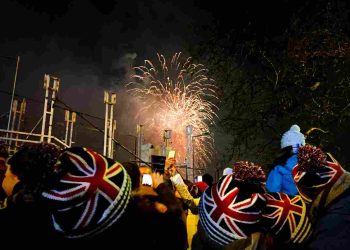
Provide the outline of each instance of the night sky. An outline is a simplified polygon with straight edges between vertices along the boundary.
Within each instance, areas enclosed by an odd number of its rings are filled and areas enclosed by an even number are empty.
[[[212,17],[209,12],[196,7],[195,3],[188,2],[182,3],[175,1],[96,1],[81,1],[57,1],[28,3],[28,1],[2,1],[0,10],[2,35],[0,39],[1,56],[21,57],[16,88],[16,94],[26,96],[28,101],[26,117],[26,126],[29,131],[39,119],[43,108],[43,92],[42,87],[44,74],[48,73],[61,78],[61,85],[58,96],[74,109],[99,117],[104,117],[103,89],[117,91],[124,86],[126,69],[132,64],[142,63],[144,59],[151,57],[155,58],[157,52],[170,55],[178,51],[183,51],[186,43],[194,41],[195,37],[193,31],[197,25],[201,25],[212,22]],[[11,92],[15,66],[15,62],[1,57],[1,81],[0,90],[1,106],[0,110],[2,128],[7,127],[7,118],[4,114],[10,105],[10,96],[4,92]],[[77,140],[77,144],[81,143],[101,151],[102,145],[102,136],[93,131],[80,133],[89,136],[90,140],[85,137]],[[119,119],[124,114],[127,121],[132,112],[120,114],[119,110],[125,111],[123,103],[119,101],[117,111]],[[63,121],[63,114],[56,113],[55,119],[58,123]],[[103,122],[93,118],[92,122],[103,129]],[[128,130],[124,134],[135,134],[135,128],[128,126]],[[125,139],[125,143],[130,143],[130,137]],[[118,128],[123,129],[123,121]],[[96,142],[95,136],[101,137]],[[63,131],[58,128],[55,132]],[[62,138],[62,133],[57,136]],[[119,95],[118,100],[123,98]],[[89,142],[94,139],[94,143]]]
[[[0,4],[0,21],[2,34],[0,38],[0,128],[6,128],[7,122],[6,113],[10,105],[10,97],[8,93],[12,91],[13,76],[15,68],[15,60],[3,58],[21,56],[16,89],[16,94],[27,97],[28,102],[25,125],[25,130],[30,131],[41,116],[43,105],[43,77],[45,73],[60,76],[61,84],[59,98],[76,110],[104,118],[103,90],[113,90],[120,94],[125,82],[126,72],[130,65],[136,66],[142,63],[144,59],[155,59],[158,52],[167,56],[182,50],[186,56],[191,56],[186,52],[187,48],[210,36],[209,30],[215,27],[222,33],[234,29],[239,34],[248,28],[252,31],[244,33],[262,40],[266,36],[277,35],[282,32],[297,8],[303,1],[244,1],[211,1],[207,3],[198,0],[178,1],[138,1],[134,0],[122,1],[107,0],[103,1],[94,0],[28,1],[23,0],[11,1],[3,0]],[[119,94],[116,115],[118,119],[119,140],[128,147],[133,148],[133,141],[128,137],[123,138],[122,134],[135,134],[135,128],[126,122],[135,114],[124,106],[123,95]],[[99,151],[102,150],[102,135],[87,128],[86,123],[79,121],[78,130],[75,135],[76,145],[88,146]],[[63,138],[63,110],[58,110],[55,117],[57,137]],[[103,122],[97,119],[89,118],[96,125],[103,129]],[[309,4],[303,11],[306,12],[313,6]]]

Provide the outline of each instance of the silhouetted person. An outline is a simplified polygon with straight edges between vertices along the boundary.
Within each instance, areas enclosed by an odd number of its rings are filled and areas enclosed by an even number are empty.
[[[0,142],[0,202],[1,202],[5,199],[6,195],[6,194],[3,189],[1,184],[5,176],[6,170],[7,169],[6,162],[9,156],[5,143]]]
[[[298,165],[293,168],[293,176],[301,196],[309,208],[309,215],[313,224],[313,233],[309,245],[310,249],[347,249],[350,243],[350,173],[343,169],[339,163],[329,154],[325,154],[321,149],[310,145],[299,148],[298,157]]]
[[[54,170],[60,151],[56,146],[45,143],[41,143],[22,147],[8,160],[8,166],[2,186],[7,196],[0,211],[0,223],[1,237],[18,246],[22,245],[29,246],[44,247],[43,239],[50,242],[54,237],[54,231],[48,209],[44,204],[41,193],[55,183],[55,176],[60,173]]]
[[[213,185],[214,179],[209,173],[205,173],[202,177],[202,181],[206,183],[208,186],[212,186]]]
[[[266,183],[266,187],[269,192],[282,192],[291,195],[297,195],[298,191],[292,177],[292,171],[293,167],[297,164],[297,154],[299,147],[305,145],[305,140],[304,136],[300,131],[299,125],[293,125],[288,131],[284,133],[281,139],[281,151],[279,156],[275,159],[273,168],[269,174]]]
[[[136,163],[132,162],[125,162],[123,163],[122,164],[124,168],[125,168],[129,175],[131,179],[132,186],[132,190],[135,191],[140,187],[141,183],[141,175],[139,167]]]

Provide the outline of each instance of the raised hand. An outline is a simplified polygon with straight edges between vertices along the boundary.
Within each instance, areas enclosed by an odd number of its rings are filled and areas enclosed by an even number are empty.
[[[176,163],[176,162],[175,158],[168,158],[165,163],[165,169],[164,167],[165,174],[170,176],[170,177],[175,175],[177,173],[177,169],[175,165]]]

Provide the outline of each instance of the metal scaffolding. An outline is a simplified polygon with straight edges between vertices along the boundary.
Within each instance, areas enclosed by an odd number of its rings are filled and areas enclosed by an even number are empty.
[[[193,127],[192,125],[188,125],[187,127],[186,125],[186,178],[188,178],[188,169],[192,169],[193,179],[194,181],[195,174],[194,170],[193,153],[193,142],[192,138],[193,134]]]
[[[71,110],[66,110],[65,113],[66,130],[65,135],[65,139],[64,141],[70,148],[72,144],[73,129],[73,126],[76,121],[76,113],[74,112],[69,111]],[[68,139],[68,135],[69,133],[69,137]]]
[[[105,113],[105,120],[104,135],[104,139],[103,154],[109,158],[113,158],[112,137],[113,139],[113,117],[114,113],[113,112],[113,108],[116,104],[116,94],[114,93],[108,93],[106,90],[104,93],[104,102],[106,106]]]
[[[12,107],[10,115],[9,120],[11,120],[11,131],[20,131],[21,126],[23,122],[24,115],[26,108],[26,100],[22,99],[21,103],[19,105],[19,100],[15,99],[14,99],[12,103]],[[10,140],[8,141],[9,149],[8,149],[10,153],[14,152],[16,151],[18,146],[19,146],[18,142],[19,141],[15,140],[14,148],[12,144],[13,133],[9,133],[9,138]],[[16,139],[18,139],[18,134],[16,134]]]
[[[42,126],[40,142],[44,142],[45,138],[46,125],[47,115],[49,120],[48,127],[47,142],[49,143],[51,142],[52,132],[52,127],[54,112],[54,104],[56,97],[56,92],[57,94],[59,88],[60,82],[59,78],[46,74],[44,76],[44,85],[43,85],[45,92],[44,110],[43,115]]]
[[[117,126],[116,124],[116,120],[113,120],[113,125],[112,134],[112,138],[115,139],[116,135],[116,130]],[[115,152],[115,145],[113,142],[111,145],[111,150],[112,158],[116,157]]]
[[[143,143],[144,132],[143,129],[143,125],[139,124],[138,126],[137,124],[137,156],[140,160],[141,158],[141,150],[142,152],[141,148]],[[139,162],[139,167],[141,163],[142,162]]]

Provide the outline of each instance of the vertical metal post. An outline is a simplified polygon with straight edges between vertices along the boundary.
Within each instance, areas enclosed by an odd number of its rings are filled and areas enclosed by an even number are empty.
[[[112,135],[113,139],[114,139],[116,135],[115,136],[116,128],[116,120],[114,120],[113,123],[113,130]],[[115,155],[115,151],[114,147],[115,149],[114,145],[116,144],[112,143],[112,148],[111,146],[112,154],[112,158],[113,160]]]
[[[138,140],[136,136],[132,138],[134,138],[134,150],[135,154],[134,152],[135,156],[135,159],[134,159],[136,163],[138,159],[137,158],[137,152]]]
[[[15,124],[18,111],[17,112],[18,100],[14,99],[12,105],[12,109],[10,115],[12,118],[11,122],[11,126],[10,130],[13,131],[14,131],[15,127]],[[11,131],[9,134],[10,141],[9,139],[8,143],[9,147],[9,151],[13,150],[12,149],[12,141],[11,139],[13,138],[13,134]]]
[[[108,106],[109,98],[109,93],[106,91],[104,91],[104,95],[105,111],[105,118],[104,135],[104,141],[103,150],[103,154],[106,155],[107,151],[107,136],[108,120],[108,110],[109,104]]]
[[[52,129],[53,118],[54,114],[54,104],[56,96],[56,92],[58,91],[59,87],[59,80],[58,78],[54,78],[52,92],[51,102],[50,109],[50,113],[49,111],[50,117],[49,121],[48,138],[48,143],[52,142],[51,141]]]
[[[17,60],[15,73],[14,77],[12,93],[11,98],[10,108],[9,112],[9,116],[7,130],[11,129],[10,128],[11,120],[11,112],[13,108],[12,109],[14,99],[14,95],[16,86],[17,77],[19,64],[20,60],[20,56],[17,56]]]
[[[191,138],[192,152],[192,163],[193,173],[192,171],[193,176],[193,180],[195,180],[195,165],[196,167],[195,160],[195,150],[194,143],[193,139],[194,137],[192,134]]]
[[[186,125],[186,175],[187,175],[187,171],[188,167],[190,169],[192,168],[194,174],[193,162],[193,146],[192,142],[193,127],[192,125],[188,125],[187,127]],[[193,176],[193,182],[194,180],[194,175]],[[187,176],[185,177],[188,178]]]
[[[45,137],[46,120],[46,116],[50,114],[48,127],[47,142],[50,143],[51,141],[52,127],[54,112],[54,104],[56,96],[56,92],[58,92],[60,81],[57,77],[51,76],[45,73],[44,78],[44,84],[45,94],[44,109],[43,114],[42,127],[40,141],[43,142]],[[50,87],[50,83],[52,77],[53,81],[53,87]],[[49,101],[49,91],[52,91],[51,97]],[[48,103],[50,100],[50,110],[48,110]]]
[[[65,136],[65,140],[64,140],[66,145],[68,145],[68,138],[69,122],[70,122],[69,119],[70,115],[70,111],[69,110],[65,110],[65,117],[66,127]]]
[[[20,131],[23,120],[24,115],[26,108],[26,100],[24,97],[21,103],[19,113],[19,117],[17,125],[17,131]],[[17,149],[18,145],[18,137],[19,137],[17,133],[16,137],[15,146],[15,150]]]
[[[109,127],[108,150],[108,157],[111,158],[112,158],[112,146],[113,128],[113,117],[114,113],[113,112],[113,108],[116,103],[116,94],[114,93],[111,94],[111,99],[109,103],[110,107]]]
[[[137,155],[140,160],[141,157],[141,148],[143,141],[143,125],[139,124],[138,126],[137,124]],[[140,166],[140,161],[138,165]]]
[[[18,111],[17,110],[18,104],[18,100],[13,100],[12,113],[14,114],[12,115],[13,119],[12,117],[11,131],[14,131],[16,119]],[[12,138],[12,133],[10,133],[10,138]]]
[[[73,142],[72,143],[73,131],[74,126],[73,128],[73,126],[76,121],[76,114],[77,113],[73,112],[71,114],[71,121],[70,119],[71,124],[70,131],[70,135],[69,144],[66,144],[70,147],[71,147]]]
[[[110,112],[109,121],[108,125],[109,123],[108,132],[108,148],[107,152],[108,152],[107,154],[110,159],[111,157],[111,153],[112,139],[112,135],[113,123],[112,125],[113,119],[113,105],[110,105]]]
[[[41,133],[40,142],[43,142],[44,140],[45,131],[46,121],[47,109],[48,99],[49,89],[50,79],[49,75],[45,74],[44,77],[44,86],[43,86],[45,90],[44,110],[43,113],[42,126]]]
[[[163,139],[165,143],[166,148],[170,146],[171,144],[172,130],[164,130]]]
[[[19,118],[17,126],[17,131],[20,131],[21,123],[23,122],[23,118],[26,108],[26,100],[24,97],[23,99],[20,106],[19,114]]]
[[[116,103],[116,95],[115,93],[111,93],[111,97],[107,91],[105,91],[104,94],[104,101],[106,110],[105,111],[105,119],[104,140],[104,145],[103,149],[104,155],[105,155],[110,158],[111,158],[113,153],[112,150],[113,127],[113,107]]]

